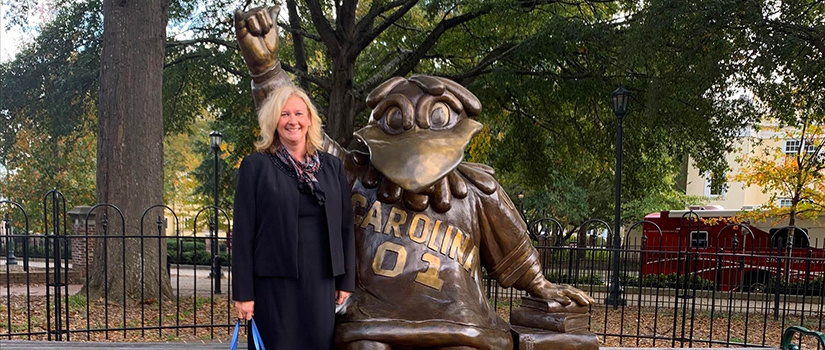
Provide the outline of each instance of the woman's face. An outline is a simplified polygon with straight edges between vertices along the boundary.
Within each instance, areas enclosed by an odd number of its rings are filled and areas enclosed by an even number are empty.
[[[277,131],[281,144],[288,145],[301,146],[306,144],[306,137],[311,121],[307,106],[300,97],[294,95],[289,97],[281,112],[280,118],[277,127]]]

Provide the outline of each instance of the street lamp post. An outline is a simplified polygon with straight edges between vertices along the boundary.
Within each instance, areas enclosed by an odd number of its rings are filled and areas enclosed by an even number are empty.
[[[621,305],[625,305],[626,301],[622,297],[622,289],[620,285],[619,271],[621,243],[621,190],[622,156],[623,120],[626,113],[627,102],[630,92],[622,87],[621,83],[618,88],[612,93],[613,107],[613,111],[617,118],[616,164],[615,175],[615,203],[613,245],[612,280],[610,284],[608,296],[605,303],[612,306],[617,307]]]
[[[5,216],[3,221],[4,231],[3,231],[6,236],[6,250],[7,248],[6,257],[6,265],[17,265],[16,257],[14,251],[15,249],[14,236],[12,235],[13,229],[9,215],[9,213],[5,213]]]
[[[221,265],[219,260],[218,249],[218,183],[219,153],[222,140],[222,134],[216,131],[212,131],[210,134],[210,144],[214,154],[214,170],[213,177],[214,181],[213,192],[213,206],[214,204],[213,216],[210,225],[210,230],[212,234],[211,255],[212,253],[212,270],[211,275],[214,279],[215,288],[214,289],[216,294],[221,294]]]

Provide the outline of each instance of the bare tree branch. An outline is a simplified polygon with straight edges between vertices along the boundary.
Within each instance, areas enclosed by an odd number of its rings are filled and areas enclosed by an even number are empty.
[[[388,78],[390,73],[399,66],[402,61],[406,58],[406,56],[412,53],[412,51],[396,51],[394,57],[388,62],[382,66],[363,82],[359,86],[358,90],[365,91],[370,91],[376,87]]]
[[[356,24],[355,20],[358,0],[336,0],[336,32],[339,42],[350,42],[354,41],[354,37]]]
[[[238,70],[223,64],[219,64],[211,63],[214,65],[233,75],[244,78],[249,76],[248,72]]]
[[[340,54],[340,45],[336,37],[336,33],[323,13],[319,0],[305,0],[306,3],[309,9],[311,19],[319,34],[322,42],[325,44],[333,57],[338,57]]]
[[[355,35],[357,40],[348,54],[352,60],[377,37],[401,18],[419,1],[415,0],[406,0],[404,1],[395,1],[379,7],[372,6],[370,11],[357,25]],[[402,6],[397,10],[387,17],[384,21],[374,28],[372,27],[376,16],[396,6]]]
[[[172,61],[168,63],[164,64],[164,69],[171,67],[189,60],[195,59],[202,58],[206,56],[204,53],[198,52],[200,53],[195,53],[189,54],[179,57]]]
[[[420,29],[422,28],[417,28],[405,25],[399,24],[397,20],[396,22],[392,24],[394,27],[407,31],[417,33],[426,33],[426,30]]]
[[[823,41],[823,37],[825,34],[814,28],[806,26],[773,20],[766,20],[765,22],[767,27],[781,33],[795,37],[805,41],[812,45],[819,51],[821,55],[825,56],[825,41]]]
[[[290,24],[282,22],[278,22],[278,26],[284,31],[292,34],[297,36],[301,36],[318,42],[323,42],[320,36],[314,34],[302,29],[295,29],[290,27]]]
[[[381,4],[377,1],[373,1],[368,12],[356,25],[355,32],[358,33],[362,33],[368,31],[372,26],[376,18],[385,12],[409,2],[417,3],[419,0],[397,0]]]
[[[430,33],[415,50],[412,54],[408,55],[391,76],[405,76],[416,66],[421,59],[437,42],[444,33],[450,29],[461,24],[472,20],[483,15],[490,13],[496,7],[488,5],[473,11],[461,15],[440,21]]]
[[[447,77],[462,84],[466,84],[467,81],[485,73],[491,65],[517,48],[517,45],[512,43],[506,43],[501,45],[490,52],[478,63],[474,67],[459,74]]]
[[[328,90],[331,88],[331,81],[322,77],[315,76],[310,74],[305,71],[281,62],[281,66],[284,71],[291,73],[301,79],[304,79],[317,85],[323,89]]]
[[[167,41],[165,45],[166,48],[171,48],[190,45],[206,43],[210,43],[223,46],[229,48],[236,50],[239,50],[237,43],[217,38],[212,38],[209,37],[205,38],[201,38],[186,40],[171,41]]]
[[[501,98],[497,99],[501,108],[509,112],[525,118],[539,127],[557,136],[562,136],[560,132],[554,129],[549,125],[545,124],[537,117],[525,111],[521,107],[516,96],[508,89],[504,89],[508,96],[505,98]]]
[[[195,53],[189,54],[179,57],[172,61],[168,63],[164,64],[164,69],[177,65],[190,60],[204,58],[209,56],[205,53],[201,52],[197,52]],[[247,72],[235,69],[226,65],[210,61],[209,64],[213,65],[220,68],[233,75],[244,78],[249,76]]]
[[[307,72],[307,66],[303,36],[299,35],[293,35],[293,49],[296,62],[296,71]],[[290,30],[298,31],[302,31],[297,8],[296,0],[287,0],[288,15],[290,24]],[[309,87],[307,79],[299,77],[299,86],[307,91]]]

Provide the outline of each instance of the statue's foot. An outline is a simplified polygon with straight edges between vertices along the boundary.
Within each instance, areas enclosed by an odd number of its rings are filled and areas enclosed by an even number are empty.
[[[391,345],[374,341],[362,340],[360,341],[356,341],[344,344],[340,349],[347,350],[391,350]]]

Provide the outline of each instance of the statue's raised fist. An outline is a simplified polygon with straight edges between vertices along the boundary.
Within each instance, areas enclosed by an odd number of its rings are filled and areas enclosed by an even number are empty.
[[[246,12],[235,10],[234,17],[235,32],[243,57],[251,74],[255,79],[276,68],[278,45],[278,30],[276,21],[280,9],[278,5],[268,8],[259,7]]]

